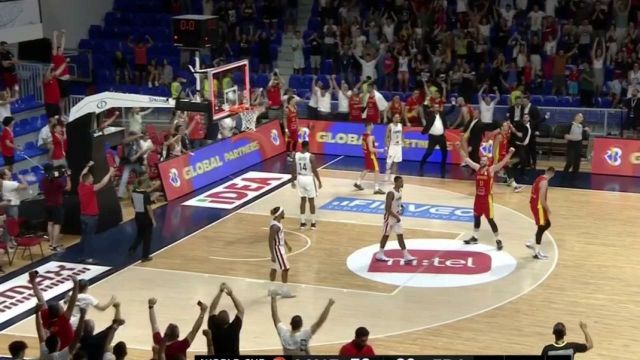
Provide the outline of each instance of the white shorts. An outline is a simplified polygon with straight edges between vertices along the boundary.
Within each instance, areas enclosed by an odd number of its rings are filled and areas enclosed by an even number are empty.
[[[402,162],[402,146],[400,145],[390,145],[388,151],[387,159],[387,163],[397,163]]]
[[[285,248],[284,246],[279,246],[274,248],[274,253],[272,254],[276,262],[272,262],[271,267],[273,269],[275,269],[281,271],[287,270],[289,269],[289,265],[287,259]]]
[[[385,220],[383,224],[383,229],[384,235],[389,235],[392,233],[399,234],[403,234],[403,230],[401,222],[398,222],[394,219],[388,219],[390,220]]]
[[[317,197],[317,191],[314,176],[297,176],[297,186],[298,192],[300,197],[313,198]]]

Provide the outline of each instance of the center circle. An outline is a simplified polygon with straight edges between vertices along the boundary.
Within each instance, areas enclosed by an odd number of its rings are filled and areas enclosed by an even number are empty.
[[[380,245],[375,244],[358,249],[347,258],[347,267],[354,273],[369,280],[392,285],[423,288],[441,288],[470,286],[495,281],[512,273],[517,268],[517,260],[506,251],[498,251],[493,247],[484,244],[468,245],[463,245],[461,241],[442,239],[410,239],[406,241],[410,253],[418,259],[411,262],[404,262],[402,253],[395,242],[389,242],[390,247],[395,248],[384,251],[389,261],[377,261],[374,256]]]

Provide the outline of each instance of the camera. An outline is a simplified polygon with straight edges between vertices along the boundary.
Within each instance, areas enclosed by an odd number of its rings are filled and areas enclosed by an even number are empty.
[[[68,170],[64,165],[60,165],[55,167],[50,168],[50,172],[49,170],[47,173],[45,168],[46,175],[47,175],[49,179],[57,179],[63,177],[68,176]]]

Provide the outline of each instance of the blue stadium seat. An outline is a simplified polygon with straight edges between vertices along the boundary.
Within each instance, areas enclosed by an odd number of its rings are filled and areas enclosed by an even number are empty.
[[[578,108],[576,107],[581,107],[580,100],[580,98],[576,96],[571,99],[571,105],[569,106],[573,107]]]
[[[502,94],[499,102],[498,105],[502,105],[507,106],[509,105],[509,100],[510,96],[506,94]]]
[[[556,96],[548,95],[549,96],[544,96],[543,101],[543,106],[548,107],[554,107],[558,106],[558,99]]]
[[[307,27],[309,31],[317,32],[319,31],[321,26],[321,22],[320,18],[315,17],[311,17],[308,21],[308,25]]]
[[[269,76],[266,74],[258,74],[257,78],[256,79],[256,86],[260,88],[265,88],[268,86],[269,82]]]
[[[303,88],[302,83],[302,78],[300,75],[294,74],[289,77],[288,87],[294,89],[299,89]]]
[[[302,99],[309,99],[310,97],[310,90],[306,89],[299,89],[296,91],[296,95]]]
[[[558,99],[557,104],[556,106],[561,107],[571,107],[572,99],[571,97],[567,96],[563,96]]]
[[[302,78],[302,84],[301,84],[303,89],[310,89],[313,82],[314,77],[311,75],[304,75]]]
[[[392,98],[396,96],[398,96],[401,100],[404,94],[401,92],[392,92],[391,94]]]
[[[333,74],[333,61],[330,59],[327,59],[323,60],[320,68],[320,72],[323,74]]]
[[[602,108],[611,108],[612,106],[612,102],[611,98],[607,97],[600,97],[599,100],[599,107]]]
[[[539,95],[532,95],[531,98],[531,103],[536,106],[543,106],[543,97]]]
[[[391,101],[392,99],[392,93],[387,91],[380,91],[380,94],[386,99],[384,100]]]

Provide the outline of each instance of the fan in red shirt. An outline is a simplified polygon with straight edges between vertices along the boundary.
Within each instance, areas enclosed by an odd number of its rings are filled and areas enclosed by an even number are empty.
[[[423,126],[422,119],[422,105],[424,101],[419,90],[413,90],[412,96],[407,99],[405,106],[404,118],[405,124],[409,124],[406,126],[417,127]]]
[[[280,79],[278,73],[274,72],[272,76],[271,80],[268,85],[266,91],[268,103],[268,116],[270,120],[277,119],[279,120],[282,119],[282,112],[283,108],[282,97],[282,93],[280,83]]]
[[[353,89],[351,94],[349,98],[349,120],[353,122],[362,122],[363,118],[362,114],[363,108],[361,96],[359,92],[359,86]]]
[[[200,301],[198,301],[198,306],[200,310],[199,315],[192,328],[185,338],[181,340],[178,338],[180,337],[179,328],[176,324],[170,323],[167,327],[163,336],[160,332],[154,308],[157,303],[157,299],[153,298],[148,299],[149,314],[153,335],[153,343],[156,345],[163,345],[165,348],[165,359],[169,360],[170,359],[186,358],[187,351],[195,339],[196,336],[203,323],[208,306]]]
[[[380,117],[380,110],[377,103],[375,88],[374,84],[370,82],[369,87],[369,92],[365,96],[364,106],[366,109],[366,115],[365,119],[367,123],[380,123],[381,118]]]
[[[141,86],[145,81],[146,76],[148,68],[148,63],[147,54],[148,50],[154,43],[150,36],[146,35],[147,42],[139,41],[134,44],[133,40],[133,36],[130,36],[128,40],[128,46],[133,49],[134,57],[135,73],[136,83]]]
[[[13,132],[14,118],[10,116],[8,116],[2,119],[3,128],[2,133],[0,139],[0,149],[2,153],[4,160],[4,164],[11,173],[13,170],[13,165],[15,162],[15,151],[19,148],[15,144]]]
[[[66,308],[63,310],[59,302],[51,301],[47,303],[39,287],[38,280],[39,275],[37,271],[31,271],[29,274],[29,283],[32,287],[35,296],[39,304],[45,304],[45,306],[40,312],[43,327],[48,331],[50,336],[57,336],[59,343],[59,349],[62,350],[69,346],[74,341],[74,331],[69,319],[70,319],[77,300],[79,289],[79,283],[77,278],[72,277],[73,285],[72,293]]]
[[[385,114],[384,118],[386,123],[391,123],[395,115],[399,115],[402,119],[403,115],[405,106],[398,95],[396,95],[389,104],[386,110],[385,109]]]
[[[51,142],[51,146],[49,154],[52,161],[53,166],[58,166],[62,165],[67,167],[66,156],[67,139],[63,126],[59,123],[53,124],[53,129]]]
[[[287,141],[286,144],[286,150],[289,154],[289,158],[292,159],[296,152],[298,147],[298,141],[299,137],[298,128],[298,118],[296,102],[296,96],[290,96],[287,98],[286,115],[286,121],[285,128]]]
[[[371,357],[376,355],[373,349],[368,343],[369,331],[364,327],[358,327],[355,332],[355,338],[350,342],[342,346],[339,353],[339,356],[364,357],[363,356]]]
[[[66,31],[62,29],[61,33],[60,42],[58,42],[58,32],[54,30],[52,39],[53,43],[52,48],[52,55],[51,60],[54,66],[54,70],[56,71],[61,68],[64,68],[58,77],[57,75],[57,80],[61,98],[60,103],[60,108],[62,109],[62,113],[67,114],[68,110],[66,107],[67,102],[65,100],[69,94],[69,83],[70,75],[68,67],[66,66],[67,60],[64,56],[64,51],[66,39]]]
[[[61,95],[57,77],[60,76],[67,66],[66,60],[61,66],[54,70],[54,64],[51,64],[43,76],[43,95],[46,115],[50,118],[61,115],[61,110],[60,105],[61,99]]]
[[[206,128],[204,119],[201,113],[190,113],[188,116],[188,124],[187,131],[188,135],[191,145],[194,149],[207,145],[206,134]]]

